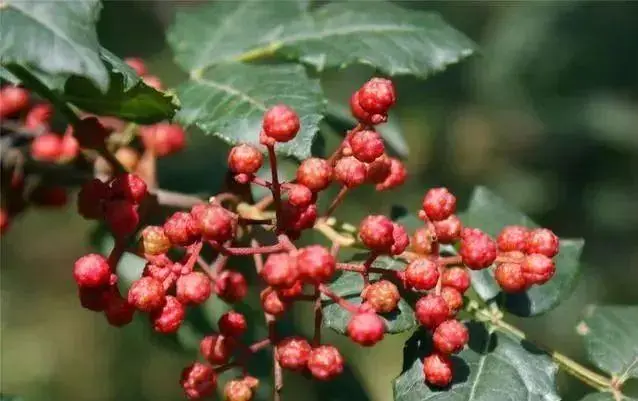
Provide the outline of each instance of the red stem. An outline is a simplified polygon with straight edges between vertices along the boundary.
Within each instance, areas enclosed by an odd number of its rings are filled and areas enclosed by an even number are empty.
[[[254,254],[253,256],[256,270],[257,274],[259,274],[263,268],[264,261],[263,260],[263,256],[260,254]],[[255,239],[251,239],[251,246],[255,248],[259,247],[260,246],[259,242]]]
[[[251,181],[253,184],[266,188],[270,189],[272,188],[272,184],[269,182],[259,177],[255,176],[254,175]]]
[[[358,313],[359,308],[356,304],[351,303],[338,295],[331,290],[324,284],[320,284],[319,287],[320,292],[325,295],[332,299],[337,304],[351,313]]]
[[[114,246],[109,255],[108,259],[108,263],[112,271],[115,272],[118,264],[122,256],[126,249],[126,244],[124,239],[116,239]]]
[[[279,181],[278,177],[277,164],[276,153],[275,155],[274,145],[270,146],[267,146],[269,155],[269,159],[272,176],[272,186],[271,190],[273,195],[273,198],[275,205],[277,221],[277,229],[281,230],[281,190]]]
[[[345,197],[349,189],[347,186],[343,186],[327,210],[324,216],[324,218],[326,218],[330,216],[343,200]]]
[[[378,256],[378,254],[372,252],[363,264],[364,270],[362,274],[364,282],[364,286],[367,286],[369,283],[369,272],[371,268],[371,266],[374,261]]]
[[[439,257],[437,261],[438,261],[438,263],[443,265],[445,266],[458,265],[462,264],[462,260],[461,256],[451,256],[449,257]]]
[[[249,247],[226,247],[222,246],[215,242],[210,242],[211,246],[218,251],[223,254],[229,256],[245,256],[259,254],[264,254],[277,252],[285,250],[285,246],[281,242],[276,244],[267,246]]]
[[[277,238],[278,238],[279,244],[281,244],[284,249],[290,252],[297,250],[297,248],[292,242],[286,234],[279,234]]]
[[[345,263],[337,263],[336,267],[338,270],[356,272],[362,274],[366,272],[365,266],[361,264]],[[393,270],[375,267],[370,266],[366,271],[370,273],[389,274],[395,275],[398,271]]]
[[[252,344],[248,347],[248,351],[251,353],[255,353],[267,347],[272,344],[272,342],[270,338],[266,338]]]

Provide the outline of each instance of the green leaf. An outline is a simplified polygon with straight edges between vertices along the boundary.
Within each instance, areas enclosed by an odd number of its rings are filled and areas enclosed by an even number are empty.
[[[243,1],[237,2],[206,5],[194,11],[179,14],[169,34],[169,41],[175,52],[178,63],[193,73],[224,62],[252,60],[276,54],[311,65],[319,70],[330,67],[342,67],[355,63],[371,65],[391,75],[408,74],[425,77],[473,53],[474,45],[468,38],[448,25],[437,15],[407,9],[382,2],[367,3],[365,8],[356,3],[332,3],[307,13],[300,13],[294,3],[266,1],[259,2]]]
[[[583,322],[578,326],[578,331],[584,338],[585,345],[589,359],[599,368],[609,374],[619,378],[623,381],[631,377],[638,378],[638,306],[616,306],[606,305],[604,306],[592,306],[587,309]]]
[[[0,6],[0,59],[1,65],[14,64],[30,67],[51,75],[76,75],[84,77],[95,83],[99,89],[105,92],[109,84],[109,74],[100,58],[96,27],[101,5],[98,0],[83,0],[44,2],[36,0],[3,0]]]
[[[136,73],[118,57],[102,47],[101,56],[110,72],[110,84],[107,92],[103,93],[88,79],[74,75],[68,79],[64,88],[64,99],[82,109],[95,114],[112,116],[143,124],[149,124],[172,118],[177,107],[174,103],[172,96],[168,96],[146,85]]]
[[[525,293],[504,295],[505,299],[505,309],[519,316],[534,316],[548,311],[556,306],[571,293],[578,277],[580,265],[579,261],[584,243],[584,239],[561,239],[559,253],[555,259],[556,267],[556,274],[549,282],[541,286],[534,286]],[[493,237],[497,236],[502,228],[508,225],[523,225],[529,227],[538,227],[533,221],[522,213],[509,205],[501,198],[483,187],[477,187],[472,196],[467,211],[461,214],[461,219],[466,226],[480,228]],[[471,271],[473,288],[482,299],[486,301],[493,299],[499,294],[500,289],[494,279],[492,269],[486,269],[479,271]]]
[[[600,392],[594,393],[589,394],[579,401],[636,401],[636,398],[628,397],[622,394],[618,394],[618,397],[615,397],[613,393],[609,392]]]
[[[329,286],[335,293],[348,301],[356,305],[360,305],[362,301],[360,294],[363,288],[363,280],[360,274],[352,272],[345,272]],[[413,308],[402,298],[398,305],[398,310],[392,313],[379,315],[386,322],[386,333],[400,333],[411,329],[416,326]],[[352,314],[328,298],[324,297],[323,307],[324,325],[332,329],[341,334],[345,334],[347,325]],[[396,270],[405,266],[403,263],[384,259],[375,262],[372,266]],[[370,275],[373,281],[378,279],[378,275]]]
[[[451,388],[439,389],[428,386],[424,380],[422,358],[432,352],[430,336],[423,330],[417,331],[406,343],[404,350],[404,371],[394,382],[394,401],[508,401],[517,400],[556,401],[560,399],[556,392],[555,377],[558,368],[547,355],[538,350],[531,344],[497,332],[488,332],[483,324],[473,322],[467,324],[470,332],[470,343],[461,353],[452,357],[454,376]]]
[[[399,157],[404,158],[408,156],[409,152],[408,146],[404,138],[402,130],[398,123],[396,118],[393,117],[391,112],[387,123],[375,127],[375,129],[383,138],[390,149]],[[353,128],[357,123],[356,119],[351,115],[349,109],[342,105],[331,102],[328,102],[327,109],[326,120],[336,131],[345,133],[348,130]]]
[[[317,80],[309,79],[301,66],[286,65],[276,66],[257,66],[242,64],[230,64],[209,69],[200,77],[182,84],[177,90],[181,103],[181,109],[176,118],[185,125],[195,125],[205,132],[219,137],[230,144],[245,142],[259,145],[259,133],[264,112],[270,107],[279,103],[285,103],[294,109],[300,116],[301,128],[295,139],[287,143],[276,145],[276,152],[295,157],[301,160],[310,157],[312,142],[318,130],[324,107],[321,89]]]

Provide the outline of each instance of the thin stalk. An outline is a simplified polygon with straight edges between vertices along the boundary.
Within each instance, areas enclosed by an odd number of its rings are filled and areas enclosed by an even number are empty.
[[[281,225],[282,221],[281,216],[281,189],[278,176],[277,165],[277,161],[274,146],[267,146],[269,155],[269,159],[272,176],[272,186],[271,190],[273,195],[273,199],[275,206],[276,211],[277,227],[277,231],[282,229]]]

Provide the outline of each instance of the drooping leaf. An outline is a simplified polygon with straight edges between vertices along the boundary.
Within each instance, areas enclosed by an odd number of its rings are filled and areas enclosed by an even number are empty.
[[[242,1],[209,5],[179,14],[169,34],[169,40],[175,52],[177,62],[191,72],[206,69],[217,64],[233,61],[244,61],[275,54],[311,65],[319,70],[329,67],[341,67],[355,63],[371,65],[391,75],[408,74],[425,77],[473,53],[474,44],[470,40],[447,24],[437,15],[407,9],[383,2],[368,2],[365,8],[356,3],[331,3],[307,13],[300,13],[295,3],[266,1],[260,2]]]
[[[375,130],[382,136],[385,141],[387,146],[398,156],[402,158],[407,157],[409,153],[408,146],[403,136],[403,133],[395,117],[394,119],[391,112],[387,123],[375,127]],[[347,107],[333,102],[328,102],[327,109],[326,120],[333,128],[339,132],[345,133],[348,129],[352,129],[357,123],[356,119],[351,115]]]
[[[454,374],[452,383],[450,388],[441,389],[427,385],[424,380],[422,359],[432,351],[430,335],[423,330],[417,331],[406,343],[404,350],[404,371],[394,382],[394,401],[508,401],[517,400],[556,401],[560,399],[556,392],[555,377],[557,367],[548,356],[539,351],[530,344],[498,332],[490,332],[479,322],[468,323],[470,334],[470,343],[461,353],[452,357]]]
[[[629,378],[638,378],[638,306],[631,306],[606,305],[602,306],[593,306],[587,309],[583,321],[578,327],[578,331],[583,337],[589,359],[598,367],[605,372],[619,378],[623,381]]]
[[[584,239],[561,239],[559,253],[555,258],[556,274],[549,282],[541,286],[535,286],[522,294],[509,294],[505,296],[505,309],[519,316],[533,316],[549,311],[569,295],[573,289],[579,272],[580,265],[579,261],[584,243]],[[538,227],[535,223],[521,212],[507,204],[504,200],[483,187],[477,187],[472,196],[467,210],[461,214],[461,219],[466,226],[479,228],[494,237],[498,235],[501,229],[507,225],[523,225],[529,227]],[[471,272],[473,287],[481,298],[486,301],[494,298],[499,294],[500,289],[494,279],[492,269]]]
[[[331,290],[351,303],[359,306],[362,302],[360,295],[363,288],[363,280],[360,274],[352,272],[344,272],[341,276],[330,285]],[[384,319],[386,326],[387,333],[398,333],[412,329],[416,326],[413,308],[402,298],[399,303],[396,311],[386,314],[379,315]],[[344,334],[348,323],[352,314],[331,300],[324,296],[323,308],[324,320],[324,325],[334,330],[339,333]],[[389,258],[381,258],[372,265],[375,267],[380,267],[386,269],[395,270],[402,269],[406,264]],[[375,281],[380,277],[376,274],[370,274],[371,281]]]
[[[257,66],[242,64],[229,64],[209,69],[199,78],[190,80],[180,86],[177,90],[181,103],[181,109],[177,116],[178,120],[186,125],[196,125],[205,132],[219,137],[230,144],[241,142],[248,142],[263,148],[259,143],[259,133],[264,112],[270,107],[279,103],[285,103],[294,109],[300,116],[301,128],[295,139],[287,143],[276,145],[276,152],[295,157],[301,160],[310,156],[311,145],[321,119],[324,106],[321,89],[317,80],[309,79],[300,65],[265,66]]]
[[[0,61],[1,65],[16,64],[35,69],[51,75],[78,75],[90,80],[102,91],[106,91],[109,84],[108,72],[100,58],[96,27],[101,5],[99,0],[83,0],[44,2],[36,0],[4,0],[0,6]]]

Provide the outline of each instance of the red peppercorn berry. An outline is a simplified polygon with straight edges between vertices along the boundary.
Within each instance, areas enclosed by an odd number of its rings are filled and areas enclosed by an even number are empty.
[[[318,192],[328,187],[332,180],[333,176],[333,169],[327,160],[319,158],[311,158],[303,161],[297,170],[296,178],[298,183],[307,187],[314,192]]]
[[[182,304],[187,305],[195,304],[196,305],[205,302],[210,296],[212,289],[210,278],[203,273],[199,272],[192,272],[178,278],[176,285],[176,297]]]
[[[363,346],[371,346],[377,343],[383,339],[385,331],[385,326],[384,322],[376,313],[368,312],[354,314],[348,323],[346,331],[349,337],[355,342]]]
[[[300,121],[296,111],[285,105],[281,104],[273,107],[266,111],[263,119],[262,126],[264,134],[278,142],[287,142],[293,139],[299,130],[300,126]]]
[[[296,255],[298,271],[301,277],[304,281],[311,283],[322,283],[331,279],[336,269],[336,260],[331,254],[329,250],[322,246],[318,245],[312,245],[301,249]]]
[[[297,371],[301,371],[305,369],[312,349],[308,341],[301,337],[286,337],[277,344],[276,351],[277,359],[282,367],[282,368]]]
[[[423,364],[423,371],[426,382],[437,387],[446,387],[452,382],[452,363],[449,356],[438,353],[434,353],[424,358]]]
[[[247,328],[247,323],[246,319],[243,314],[234,311],[230,311],[223,314],[218,321],[218,325],[220,333],[226,336],[236,338],[240,337],[246,332]]]
[[[439,295],[432,294],[428,294],[417,301],[415,310],[415,314],[420,324],[430,329],[435,329],[440,324],[449,318],[450,310],[447,303],[444,298]]]
[[[161,282],[155,278],[149,277],[143,277],[138,280],[133,282],[128,293],[128,302],[137,309],[143,312],[152,312],[162,308],[166,303],[165,291]]]
[[[406,267],[404,277],[406,286],[420,291],[433,289],[436,285],[439,279],[440,274],[438,265],[435,261],[429,258],[420,258],[410,262]]]
[[[107,261],[102,255],[96,254],[89,254],[80,258],[75,262],[73,272],[75,280],[80,287],[86,287],[93,288],[106,286],[110,284],[111,276],[111,270]]]
[[[337,348],[328,345],[324,345],[313,349],[310,354],[307,365],[310,372],[314,378],[324,381],[330,380],[342,373],[343,369],[343,358]]]

